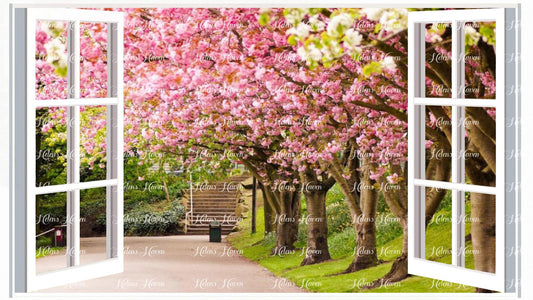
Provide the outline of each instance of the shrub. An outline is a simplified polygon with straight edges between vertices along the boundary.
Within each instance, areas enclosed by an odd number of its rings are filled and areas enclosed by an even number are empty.
[[[346,228],[352,227],[352,218],[346,203],[343,201],[339,202],[335,202],[331,204],[326,207],[326,211],[328,230],[328,235],[331,235],[337,233],[343,232]]]
[[[38,236],[36,243],[36,248],[43,248],[47,247],[52,246],[52,238],[49,236],[42,235],[44,236]]]
[[[161,212],[155,212],[142,207],[134,210],[125,215],[124,220],[124,229],[126,234],[131,235],[165,235],[178,233],[180,228],[179,222],[184,219],[185,213],[185,207],[181,204],[179,200],[175,200],[171,204],[168,210]]]
[[[343,203],[345,202],[345,198],[340,188],[336,183],[328,192],[326,198],[326,205],[329,205],[335,203]]]
[[[395,217],[389,214],[381,214],[377,216],[376,221],[376,245],[379,246],[383,245],[392,240],[402,235],[403,231],[401,226],[399,222],[395,220],[394,221]]]
[[[176,199],[182,196],[183,190],[189,188],[189,185],[184,181],[180,181],[169,185],[168,188],[169,196],[172,198],[176,198]]]
[[[306,222],[300,222],[299,225],[298,232],[298,236],[297,243],[300,244],[304,244],[304,246],[307,242],[308,235],[307,233],[308,227]],[[301,218],[305,218],[305,214],[304,216],[303,214]]]
[[[264,238],[261,242],[262,245],[267,247],[269,246],[274,247],[274,246],[276,243],[276,233],[274,232],[267,232],[269,233],[265,234]]]
[[[378,196],[378,200],[377,211],[378,215],[380,213],[389,213],[390,211],[390,209],[384,198],[383,193],[380,192]]]

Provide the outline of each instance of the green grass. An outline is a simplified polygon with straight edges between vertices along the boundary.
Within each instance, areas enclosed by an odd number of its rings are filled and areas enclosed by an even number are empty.
[[[244,219],[239,225],[239,232],[233,234],[228,237],[229,242],[236,248],[243,251],[244,256],[266,268],[276,275],[286,278],[296,284],[312,292],[372,292],[376,293],[401,292],[415,293],[422,292],[440,293],[453,292],[474,292],[476,288],[417,276],[411,276],[404,280],[396,283],[385,282],[379,287],[372,289],[361,289],[366,285],[384,276],[390,269],[393,261],[401,253],[402,239],[401,235],[378,246],[378,257],[385,262],[372,268],[353,273],[337,275],[347,268],[353,259],[353,247],[355,240],[353,229],[348,228],[341,232],[331,234],[328,241],[330,249],[332,260],[318,264],[300,267],[303,257],[301,250],[283,257],[270,255],[276,239],[269,235],[265,240],[264,229],[263,207],[259,207],[257,211],[257,233],[250,234],[251,224],[250,218]],[[433,223],[427,229],[426,250],[441,247],[449,251],[448,241],[451,231],[451,222]],[[440,256],[428,256],[429,259],[444,263],[451,263],[451,255],[444,255]],[[449,207],[446,203],[437,213],[446,216],[451,213]],[[465,257],[467,268],[473,268],[472,254]],[[296,247],[304,247],[305,243],[296,243]],[[465,234],[469,234],[470,228],[467,223],[467,230]],[[471,242],[467,242],[467,247],[471,247]]]

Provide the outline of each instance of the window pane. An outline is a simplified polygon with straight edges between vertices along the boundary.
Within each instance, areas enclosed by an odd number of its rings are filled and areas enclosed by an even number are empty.
[[[425,189],[426,207],[431,207],[435,204],[436,208],[432,217],[427,221],[427,225],[425,231],[425,259],[448,264],[452,264],[452,231],[451,216],[452,210],[451,191],[447,190],[427,187]],[[429,211],[426,208],[426,213]]]
[[[83,190],[80,191],[80,264],[83,265],[107,259],[106,258],[106,187],[98,188]]]
[[[55,193],[55,194],[36,195],[36,218],[35,222],[36,230],[36,274],[62,269],[67,267],[66,251],[66,199],[67,201],[66,193]]]
[[[486,186],[495,186],[496,178],[495,166],[496,158],[496,108],[481,108],[465,107],[466,116],[464,121],[465,131],[465,150],[464,154],[465,166],[465,183]]]
[[[80,94],[82,98],[103,98],[107,97],[107,23],[87,23],[81,22],[80,27]]]
[[[463,87],[465,98],[486,99],[495,99],[495,95],[496,87],[495,83],[496,77],[496,52],[495,54],[496,41],[495,30],[496,26],[496,22],[464,22],[465,42],[464,40],[465,48],[464,62],[465,66],[465,82]]]
[[[66,142],[67,134],[67,111],[65,107],[54,107],[50,108],[40,108],[36,109],[36,152],[35,156],[36,160],[36,186],[38,187],[63,184],[67,184],[67,160],[70,156],[67,152],[67,146]]]
[[[451,97],[451,59],[452,55],[451,38],[451,23],[426,23],[425,42],[425,49],[426,53],[425,60],[425,72],[426,82],[425,97],[434,97],[447,98]]]
[[[107,114],[107,106],[88,106],[86,107],[81,107],[80,118],[80,163],[81,167],[80,174],[80,181],[83,182],[102,180],[106,180],[106,166],[107,160],[106,151],[107,147],[106,142],[106,138],[107,134],[106,130]]]
[[[465,192],[465,199],[465,268],[472,269],[491,273],[495,273],[495,247],[496,239],[495,208],[495,196],[493,195]]]
[[[67,23],[64,21],[37,21],[36,26],[36,47],[35,51],[36,75],[36,100],[42,100],[67,99],[67,64],[68,60],[67,45]]]
[[[446,138],[447,134],[451,134],[451,107],[447,106],[426,106],[425,119],[426,123],[425,140],[425,144],[426,154],[424,163],[426,172],[426,178],[421,178],[424,179],[450,182],[451,162],[451,150],[450,145]]]

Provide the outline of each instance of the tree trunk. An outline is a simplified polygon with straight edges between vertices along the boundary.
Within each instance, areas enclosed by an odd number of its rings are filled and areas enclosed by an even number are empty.
[[[475,270],[487,272],[491,273],[495,273],[496,256],[495,258],[496,225],[495,196],[486,194],[470,193],[471,217],[471,235],[474,264]],[[479,110],[468,110],[469,116],[474,120],[479,121],[479,126],[474,122],[468,122],[466,128],[468,133],[469,141],[468,149],[479,153],[482,159],[478,161],[473,158],[466,160],[466,174],[472,183],[478,185],[491,186],[495,186],[496,174],[495,131],[494,120],[488,119],[486,112]],[[482,293],[493,292],[486,289],[476,288],[476,292]]]
[[[166,180],[163,179],[162,181],[163,183],[163,187],[166,199],[168,204],[172,203],[171,202],[171,201],[167,185]]]
[[[269,187],[265,186],[265,183],[260,179],[263,177],[258,174],[257,169],[252,160],[241,160],[246,167],[252,174],[256,178],[263,197],[264,212],[265,230],[265,234],[271,232],[275,232],[274,224],[276,215],[279,215],[281,210],[279,201],[274,193]]]
[[[354,272],[368,268],[374,266],[378,264],[375,235],[375,222],[369,219],[369,217],[364,215],[357,219],[361,221],[356,221],[357,231],[357,242],[355,252],[355,257],[353,261],[347,269],[346,273]]]
[[[307,231],[308,235],[307,240],[307,247],[305,250],[305,257],[301,264],[302,266],[319,263],[331,259],[328,247],[328,231],[326,219],[326,197],[327,191],[314,191],[304,191],[305,199],[306,199],[308,216],[306,220],[307,222]]]
[[[487,272],[491,273],[495,273],[495,265],[496,261],[495,252],[495,245],[496,237],[495,230],[496,226],[495,221],[495,199],[494,195],[471,193],[470,195],[471,207],[471,233],[474,263],[475,270]],[[476,292],[481,293],[489,293],[493,291],[480,288],[476,288]]]
[[[360,218],[364,221],[357,221],[357,243],[355,251],[355,257],[353,261],[347,269],[346,273],[354,272],[368,268],[377,265],[378,263],[375,239],[375,226],[374,221],[364,220],[367,218],[364,214]]]
[[[333,177],[345,196],[346,200],[353,222],[354,229],[356,233],[357,246],[354,250],[356,254],[354,260],[350,265],[343,273],[349,273],[368,268],[378,264],[375,235],[376,231],[375,222],[375,217],[377,209],[377,205],[378,195],[376,190],[372,188],[374,182],[369,178],[371,165],[365,162],[361,168],[363,170],[360,175],[360,179],[353,175],[358,173],[359,163],[355,164],[353,159],[347,162],[343,163],[335,156],[333,160],[327,165],[329,174]],[[348,180],[343,176],[345,166],[352,175]],[[360,192],[356,188],[359,179],[363,188]]]
[[[376,245],[376,228],[375,224],[378,198],[378,193],[374,186],[374,181],[370,179],[370,166],[368,165],[363,166],[364,171],[361,180],[361,189],[360,206],[362,214],[356,217],[354,221],[354,225],[356,230],[356,236],[357,243],[355,251],[355,258],[346,271],[346,273],[353,272],[368,268],[378,264]]]
[[[258,185],[261,191],[263,199],[264,215],[264,221],[265,235],[271,232],[275,232],[274,223],[274,218],[275,214],[272,207],[271,203],[272,202],[267,200],[267,196],[264,190],[264,185],[262,184],[258,181]]]
[[[381,278],[374,281],[369,285],[365,286],[363,289],[371,289],[380,286],[384,283],[391,283],[401,281],[409,276],[408,271],[408,235],[407,218],[401,221],[403,231],[402,250],[402,254],[394,260],[394,262],[391,268],[388,273]]]
[[[280,213],[276,215],[275,219],[276,229],[276,244],[272,252],[275,255],[280,255],[289,254],[285,251],[291,251],[295,249],[294,244],[297,240],[300,209],[300,191],[297,189],[293,191],[280,191],[275,193],[279,199],[280,208]]]
[[[397,189],[390,189],[386,188],[382,191],[386,202],[394,216],[399,219],[400,225],[401,223],[403,233],[402,246],[402,252],[400,256],[396,258],[390,270],[386,275],[372,283],[368,288],[374,288],[381,285],[382,282],[386,282],[390,283],[400,281],[408,277],[408,230],[407,207],[407,184],[406,180],[402,180],[396,185]],[[403,174],[403,178],[406,178],[406,168],[402,169],[401,165],[392,165],[392,171],[398,174]],[[386,179],[384,176],[380,178],[380,183],[382,187],[386,186]]]
[[[470,195],[471,207],[471,230],[472,244],[474,256],[474,265],[476,270],[492,273],[495,273],[495,242],[496,238],[495,233],[495,199],[494,195],[471,193]]]

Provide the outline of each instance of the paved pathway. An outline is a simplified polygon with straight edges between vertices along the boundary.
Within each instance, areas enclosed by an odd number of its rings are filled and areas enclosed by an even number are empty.
[[[168,236],[166,237],[125,237],[124,265],[124,272],[119,274],[104,277],[44,290],[42,292],[195,292],[237,293],[246,292],[283,292],[288,293],[304,291],[287,280],[275,276],[263,267],[242,257],[236,249],[232,248],[226,243],[208,243],[208,236]],[[81,238],[81,265],[105,258],[105,238]],[[37,273],[56,268],[65,264],[65,256],[60,253],[37,259]]]

